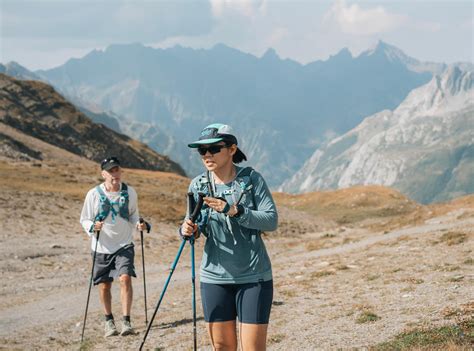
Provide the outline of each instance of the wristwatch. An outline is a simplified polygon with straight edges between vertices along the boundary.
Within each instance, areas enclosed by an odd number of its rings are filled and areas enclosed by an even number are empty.
[[[244,205],[239,204],[238,206],[237,204],[237,213],[232,217],[236,218],[240,217],[243,214],[245,210],[243,206]]]

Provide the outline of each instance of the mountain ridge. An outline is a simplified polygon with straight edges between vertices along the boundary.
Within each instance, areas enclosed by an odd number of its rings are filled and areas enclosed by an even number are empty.
[[[316,61],[312,64],[303,65],[291,60],[282,60],[272,48],[268,50],[259,58],[219,43],[210,49],[193,49],[177,46],[167,49],[155,49],[138,44],[126,45],[112,45],[104,50],[91,52],[82,59],[76,59],[54,69],[35,72],[49,81],[64,94],[94,103],[106,111],[111,111],[122,118],[121,130],[140,140],[145,140],[159,152],[165,152],[162,135],[182,145],[172,148],[169,155],[182,164],[190,176],[199,173],[202,166],[199,158],[186,149],[186,141],[193,140],[204,126],[213,122],[222,122],[232,125],[240,137],[239,142],[254,166],[262,172],[272,188],[293,174],[311,154],[315,144],[320,144],[328,133],[341,134],[356,126],[364,116],[386,108],[395,108],[406,96],[410,90],[427,82],[432,77],[430,72],[417,73],[409,70],[402,63],[389,61],[386,57],[360,56],[354,58],[346,49],[325,61]],[[133,123],[147,124],[160,131],[153,137],[133,133],[147,128],[128,128]]]
[[[99,162],[106,156],[114,155],[122,158],[125,167],[167,171],[184,175],[184,172],[179,165],[170,160],[166,157],[158,154],[145,145],[126,136],[115,132],[100,124],[94,123],[60,95],[50,86],[45,83],[37,81],[18,80],[0,73],[0,122],[15,128],[25,133],[84,157]]]
[[[468,179],[474,168],[474,135],[473,71],[463,71],[458,67],[450,66],[444,74],[435,76],[429,83],[412,91],[402,103],[393,111],[385,110],[368,117],[358,126],[347,133],[332,140],[325,146],[316,150],[311,157],[294,177],[283,184],[280,190],[295,192],[341,188],[362,184],[377,184],[394,187],[418,201],[425,203],[444,200],[474,192],[474,183]],[[430,178],[421,179],[415,174],[430,174]]]

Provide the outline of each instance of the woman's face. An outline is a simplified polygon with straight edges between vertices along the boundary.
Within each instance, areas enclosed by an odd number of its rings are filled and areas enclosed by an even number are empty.
[[[236,151],[236,145],[226,146],[224,142],[218,142],[220,143],[202,145],[198,148],[198,152],[200,153],[202,161],[207,170],[211,171],[215,171],[229,164],[232,164],[232,158]]]

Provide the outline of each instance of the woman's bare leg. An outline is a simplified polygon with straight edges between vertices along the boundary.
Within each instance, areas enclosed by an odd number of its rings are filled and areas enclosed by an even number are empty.
[[[242,351],[266,351],[266,343],[268,324],[252,324],[240,323],[239,327],[241,348]]]
[[[206,324],[213,348],[213,350],[218,351],[236,351],[237,349],[236,320],[232,321],[218,322],[206,323]]]

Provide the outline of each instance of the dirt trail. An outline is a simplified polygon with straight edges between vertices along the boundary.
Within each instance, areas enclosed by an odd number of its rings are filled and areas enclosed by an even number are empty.
[[[31,328],[38,325],[68,321],[71,317],[78,321],[82,321],[87,295],[87,290],[88,286],[86,280],[82,287],[66,288],[62,288],[58,291],[36,300],[2,310],[0,316],[2,323],[2,327],[0,331],[0,337],[6,337],[26,327]],[[164,284],[166,271],[163,265],[158,266],[154,264],[146,266],[147,272],[147,290],[148,308],[152,309],[158,292]],[[190,273],[181,270],[173,273],[173,288],[184,289],[189,280]],[[89,314],[100,313],[101,309],[98,298],[97,288],[93,286],[89,307]],[[143,300],[143,284],[141,280],[136,279],[134,282],[134,300],[138,302]],[[114,284],[113,295],[117,300],[119,296],[118,284]],[[142,313],[143,309],[135,308],[135,312]],[[154,311],[150,310],[149,315]],[[141,275],[141,271],[137,273]]]
[[[341,245],[336,247],[328,248],[306,253],[296,256],[292,256],[284,258],[284,262],[297,262],[309,258],[316,258],[335,255],[340,255],[351,251],[364,249],[375,244],[399,238],[403,236],[411,236],[456,229],[468,227],[474,225],[474,219],[463,220],[454,222],[439,222],[435,220],[431,223],[419,226],[406,228],[378,235],[373,235],[359,241]]]
[[[63,288],[38,300],[2,310],[0,316],[2,327],[0,331],[0,337],[5,337],[14,332],[25,327],[34,327],[35,325],[61,322],[72,317],[78,319],[84,311],[84,306],[80,303],[86,300],[87,286],[83,283],[83,288]],[[474,218],[454,223],[446,223],[432,224],[399,230],[380,235],[371,236],[360,241],[331,248],[314,251],[299,255],[280,256],[274,259],[274,264],[283,265],[289,265],[303,260],[343,254],[355,250],[361,250],[377,243],[391,240],[408,235],[415,235],[444,230],[452,230],[461,227],[474,225]],[[147,286],[148,298],[158,296],[168,275],[169,265],[161,264],[146,264],[148,282]],[[177,268],[173,275],[172,285],[175,290],[186,290],[190,284],[189,259],[184,251]],[[101,309],[97,298],[96,287],[93,292],[89,308],[90,313],[99,312]],[[142,283],[138,280],[134,280],[134,297],[136,301],[141,301],[143,297]],[[149,300],[148,305],[151,314],[153,312],[154,300]],[[137,266],[137,272],[141,275],[141,266]],[[118,291],[114,291],[114,295],[117,296]]]
[[[323,349],[361,347],[382,341],[417,320],[429,318],[428,309],[433,315],[433,305],[442,305],[446,294],[442,289],[437,292],[427,288],[431,297],[424,301],[425,307],[419,306],[420,301],[405,301],[402,316],[388,317],[397,310],[396,302],[399,298],[400,281],[379,283],[373,292],[367,290],[367,284],[376,283],[380,279],[368,280],[367,276],[380,274],[380,270],[386,263],[371,268],[364,265],[370,257],[380,260],[384,254],[380,248],[385,246],[390,251],[386,257],[400,254],[398,247],[411,240],[422,242],[435,233],[473,228],[474,217],[459,221],[446,221],[442,218],[437,222],[376,235],[365,233],[367,237],[358,241],[325,249],[308,251],[304,249],[304,240],[286,250],[286,254],[273,257],[275,288],[275,300],[269,332],[269,350],[305,349],[312,350],[318,345]],[[78,347],[88,284],[83,277],[88,270],[90,258],[82,257],[81,264],[85,265],[80,276],[67,277],[63,286],[57,286],[45,295],[34,297],[36,292],[27,293],[13,306],[7,306],[0,310],[0,338],[8,348],[30,348],[33,344],[35,349],[58,348],[73,349]],[[148,347],[160,346],[165,349],[178,350],[191,343],[191,325],[189,253],[186,249],[182,256],[147,343]],[[136,349],[140,345],[144,330],[142,282],[140,278],[135,280],[134,319],[139,335],[130,338],[102,339],[101,311],[95,288],[91,298],[86,335],[90,349],[102,349],[106,347],[125,349]],[[175,242],[167,247],[168,254],[158,262],[149,248],[147,267],[147,284],[149,317],[150,319],[178,246]],[[473,292],[468,287],[474,280],[473,267],[467,267],[459,275],[463,275],[453,296],[445,305],[455,305],[474,300]],[[353,316],[362,308],[375,308],[385,318],[374,331],[364,325],[354,325]],[[202,320],[202,313],[198,302],[199,343],[204,351],[210,348]],[[114,314],[119,315],[117,284],[114,284]],[[273,247],[278,247],[278,239],[270,236],[267,245],[271,255]],[[472,255],[472,237],[460,254]],[[139,248],[137,244],[137,274],[141,273]],[[419,287],[410,285],[405,295],[410,294]],[[407,266],[399,269],[408,273],[412,263],[406,262]],[[436,312],[430,322],[441,322]],[[343,289],[349,289],[353,295],[348,298]],[[351,268],[337,269],[340,264],[346,264]],[[389,291],[397,291],[397,297],[391,297]],[[423,285],[428,285],[430,278],[424,278]],[[317,274],[328,269],[330,273]],[[386,269],[396,270],[389,264]],[[420,264],[426,259],[420,256]],[[303,324],[294,322],[300,318]],[[434,283],[439,288],[442,283]],[[402,237],[402,243],[396,243]]]

